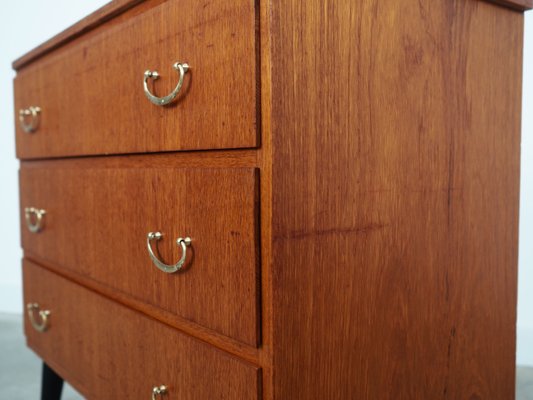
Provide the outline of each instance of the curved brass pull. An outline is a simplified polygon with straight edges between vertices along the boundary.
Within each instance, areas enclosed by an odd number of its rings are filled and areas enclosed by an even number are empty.
[[[159,75],[157,71],[153,71],[147,70],[144,74],[144,92],[149,101],[158,106],[163,106],[168,104],[176,98],[180,91],[182,87],[184,81],[184,77],[190,68],[188,64],[184,63],[176,62],[173,66],[179,73],[179,80],[177,85],[173,91],[168,95],[162,98],[156,96],[151,93],[148,87],[147,81],[151,78],[155,80],[159,78]]]
[[[34,132],[38,129],[39,121],[40,120],[39,115],[41,112],[41,108],[36,106],[31,106],[26,109],[19,109],[19,121],[22,127],[25,132],[30,133]],[[29,123],[26,123],[26,118],[31,117]]]
[[[154,240],[158,241],[162,238],[163,234],[159,232],[150,232],[147,236],[147,246],[150,257],[154,265],[161,270],[167,273],[172,273],[176,272],[181,269],[184,263],[186,258],[187,246],[190,246],[191,242],[191,237],[182,238],[178,238],[176,242],[182,249],[182,255],[180,259],[176,264],[172,265],[168,265],[160,261],[157,257],[152,250],[151,245],[151,241]]]
[[[152,400],[156,400],[156,398],[159,394],[160,395],[167,393],[167,387],[164,385],[162,385],[158,387],[157,386],[152,389]]]
[[[25,217],[27,226],[31,233],[38,233],[43,229],[44,225],[43,218],[46,213],[45,209],[39,209],[32,207],[26,207],[25,210]],[[35,222],[33,222],[32,218],[33,214],[35,217]]]
[[[48,318],[50,315],[50,310],[40,310],[39,311],[40,307],[38,303],[28,303],[27,306],[28,315],[33,328],[39,332],[44,332],[49,328],[48,322]],[[40,318],[40,322],[36,319],[34,315],[34,311],[37,311]]]

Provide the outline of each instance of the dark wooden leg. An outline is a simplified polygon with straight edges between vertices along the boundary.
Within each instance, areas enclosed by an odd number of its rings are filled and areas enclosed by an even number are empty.
[[[47,364],[43,362],[42,377],[41,400],[60,400],[63,386],[63,379],[52,370]]]

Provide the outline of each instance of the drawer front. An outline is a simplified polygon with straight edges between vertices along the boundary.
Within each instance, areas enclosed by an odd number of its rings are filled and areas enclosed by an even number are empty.
[[[26,307],[25,330],[29,346],[87,397],[94,399],[150,399],[153,387],[167,386],[167,395],[155,398],[184,399],[257,399],[260,388],[260,371],[257,367],[237,359],[164,325],[92,292],[30,262],[24,260],[23,267],[25,304],[31,304],[31,316],[36,327],[41,329],[44,325],[40,311],[49,311],[44,333],[35,328],[30,318],[30,312]]]
[[[22,245],[27,254],[96,281],[140,301],[253,346],[258,344],[258,306],[259,302],[258,271],[258,177],[256,168],[212,169],[121,167],[98,168],[92,167],[66,167],[78,164],[49,162],[36,168],[30,163],[22,166],[20,173]],[[156,268],[156,259],[168,265],[176,264],[185,255],[182,269],[174,273],[168,273]],[[148,232],[163,234],[160,240],[147,240]],[[191,237],[190,247],[177,242],[177,238]],[[39,213],[41,209],[46,211],[39,223]],[[155,261],[150,257],[149,246],[154,255]]]
[[[19,159],[81,155],[135,153],[198,149],[249,148],[258,145],[257,131],[256,22],[254,0],[247,0],[199,2],[195,0],[169,0],[162,3],[147,2],[22,69],[15,79],[15,97],[17,152]],[[148,78],[148,90],[159,97],[167,96],[178,85],[180,73],[172,67],[177,62],[189,63],[190,69],[184,76],[183,86],[175,101],[163,107],[152,104],[146,97],[143,88],[145,70],[157,70],[160,77],[157,81]],[[18,121],[20,109],[28,111],[23,120],[27,128],[35,127],[35,132],[27,133]],[[29,107],[40,107],[40,112],[33,115]]]

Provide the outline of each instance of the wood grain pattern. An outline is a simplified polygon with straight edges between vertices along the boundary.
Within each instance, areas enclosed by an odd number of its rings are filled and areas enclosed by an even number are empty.
[[[261,206],[260,218],[261,240],[261,327],[262,339],[259,355],[259,362],[262,368],[262,376],[263,400],[273,400],[274,390],[273,348],[274,344],[273,331],[273,305],[272,301],[274,288],[272,282],[272,262],[275,255],[272,251],[272,150],[271,117],[272,101],[272,76],[276,74],[273,70],[271,51],[271,1],[260,1],[260,19],[259,24],[260,32],[259,36],[260,50],[258,63],[260,67],[261,83],[261,130],[262,134],[261,145],[257,150],[257,161],[260,168],[261,177],[260,182]]]
[[[146,0],[112,0],[107,4],[47,41],[14,61],[12,65],[15,70],[19,70],[28,64],[45,55],[59,47],[98,27],[126,11],[132,7]],[[533,0],[478,0],[492,2],[510,7],[522,11],[528,10],[533,8]]]
[[[64,158],[49,160],[21,160],[21,165],[26,169],[38,169],[42,168],[51,169],[85,169],[93,167],[96,165],[101,169],[128,168],[132,169],[139,168],[145,168],[148,164],[153,168],[174,168],[177,166],[185,166],[188,168],[239,168],[246,167],[255,168],[259,166],[258,157],[258,152],[253,149],[240,150],[200,151],[189,152],[163,153],[150,154],[148,157],[141,154],[133,155],[123,155],[88,157]]]
[[[523,14],[532,0],[359,0],[287,2],[278,1],[158,0],[139,2],[120,0],[17,61],[17,107],[30,105],[30,97],[44,102],[42,129],[34,135],[17,133],[21,161],[21,209],[30,204],[48,209],[45,232],[33,236],[23,229],[25,293],[56,305],[57,315],[77,314],[68,323],[53,318],[53,330],[42,336],[26,328],[30,346],[89,398],[124,397],[124,393],[149,393],[152,386],[170,382],[173,398],[283,399],[510,399],[514,397],[517,245]],[[189,90],[177,106],[162,110],[148,104],[140,91],[143,70],[156,67],[163,76],[156,89],[159,94],[170,90],[176,80],[170,68],[178,49],[194,67]],[[153,267],[146,253],[145,234],[158,228],[167,235],[159,247],[165,261],[180,257],[172,237],[192,235],[194,257],[185,272],[168,276]],[[147,365],[146,380],[121,372],[118,383],[108,377],[133,365]],[[102,100],[97,87],[113,88],[120,101]],[[76,107],[69,116],[59,98]],[[86,96],[73,98],[76,84]],[[98,329],[110,319],[107,336]],[[74,65],[64,76],[60,66]],[[100,77],[102,59],[108,74]]]
[[[86,289],[41,268],[26,260],[23,265],[25,302],[36,302],[51,311],[49,331],[38,334],[25,317],[25,331],[29,346],[54,367],[88,399],[150,398],[152,387],[164,384],[169,388],[168,397],[193,400],[204,399],[260,399],[260,368],[237,359],[106,299]]]
[[[141,301],[253,346],[259,343],[259,308],[258,209],[258,181],[257,170],[253,168],[224,169],[180,168],[179,165],[153,168],[148,158],[142,166],[105,168],[94,165],[83,168],[55,167],[27,168],[23,166],[20,172],[21,200],[21,212],[30,205],[47,210],[44,230],[37,234],[29,232],[21,215],[23,249],[57,266],[89,278]],[[157,247],[163,260],[170,265],[181,257],[181,249],[176,245],[175,238],[189,236],[193,239],[185,269],[175,274],[166,274],[153,266],[146,249],[146,234],[158,230],[165,235]]]
[[[440,0],[399,1],[391,0],[327,1],[312,0],[303,2],[272,2],[272,66],[283,65],[272,79],[273,203],[272,207],[274,399],[514,399],[516,294],[523,14],[485,2]]]
[[[60,267],[35,255],[28,251],[24,251],[24,257],[25,259],[69,280],[133,310],[137,311],[170,327],[178,330],[183,333],[190,335],[210,345],[218,348],[241,359],[257,365],[268,365],[265,360],[263,342],[260,347],[253,347],[249,345],[213,330],[205,327],[159,307],[147,303],[88,277],[77,273],[71,270]]]
[[[191,0],[169,0],[138,13],[133,9],[131,15],[79,39],[20,70],[15,80],[15,111],[37,105],[42,109],[39,129],[33,134],[26,134],[17,122],[17,157],[24,159],[81,155],[137,153],[194,149],[251,148],[258,144],[257,120],[256,27],[256,10],[253,2],[248,0],[226,2],[219,0],[206,0],[202,2]],[[155,106],[146,99],[143,90],[143,74],[146,69],[157,70],[162,77],[154,83],[152,90],[160,96],[170,93],[178,81],[178,75],[172,66],[176,61],[189,62],[191,68],[177,103],[166,107]]]

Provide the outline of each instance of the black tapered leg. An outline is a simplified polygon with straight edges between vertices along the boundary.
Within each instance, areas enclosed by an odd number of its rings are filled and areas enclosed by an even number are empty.
[[[42,377],[41,400],[60,400],[64,381],[60,376],[55,373],[47,364],[43,362]]]

